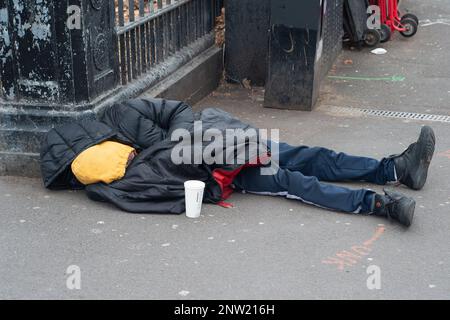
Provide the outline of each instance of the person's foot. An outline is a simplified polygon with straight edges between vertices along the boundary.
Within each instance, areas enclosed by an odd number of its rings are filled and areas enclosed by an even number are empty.
[[[421,131],[418,141],[412,144],[400,155],[393,156],[398,181],[412,189],[417,190],[422,189],[427,179],[428,169],[434,153],[435,147],[435,136],[432,128],[428,126],[424,126]]]
[[[384,195],[376,194],[375,197],[373,212],[374,215],[388,217],[389,219],[393,219],[399,222],[404,226],[409,227],[412,223],[414,215],[415,207],[415,200],[400,193],[384,190],[385,194]]]

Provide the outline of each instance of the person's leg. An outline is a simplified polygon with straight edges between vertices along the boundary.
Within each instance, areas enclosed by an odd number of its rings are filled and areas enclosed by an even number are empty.
[[[280,168],[292,171],[298,171],[307,176],[315,176],[321,181],[337,182],[338,181],[364,181],[382,185],[388,182],[396,181],[395,167],[393,158],[385,158],[380,161],[371,158],[365,157],[354,156],[343,153],[337,153],[330,149],[319,147],[295,146],[291,146],[285,143],[278,143],[278,153],[275,146],[274,150],[273,157],[278,158]]]
[[[235,179],[233,183],[237,189],[256,194],[284,196],[291,199],[296,199],[306,203],[337,211],[356,213],[370,213],[373,209],[375,192],[370,190],[361,189],[357,190],[332,185],[321,182],[315,177],[307,176],[298,171],[293,171],[286,169],[279,169],[275,175],[260,175],[260,168],[255,167],[244,169]]]
[[[284,196],[291,199],[296,199],[301,201],[328,209],[351,213],[366,213],[380,216],[393,218],[406,226],[410,226],[413,219],[415,204],[414,200],[401,194],[392,192],[386,192],[385,195],[378,194],[370,190],[362,189],[356,190],[327,184],[321,182],[315,177],[310,177],[304,176],[300,171],[291,171],[287,169],[279,169],[275,175],[261,175],[260,168],[254,167],[243,169],[238,176],[234,179],[233,183],[236,189],[255,194]]]

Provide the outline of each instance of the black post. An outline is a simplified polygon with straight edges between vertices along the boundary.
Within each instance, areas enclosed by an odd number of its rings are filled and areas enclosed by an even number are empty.
[[[317,99],[320,86],[320,61],[323,51],[323,28],[326,0],[311,0],[307,1],[287,0],[271,0],[271,27],[269,41],[269,66],[264,105],[267,107],[288,109],[307,110],[312,110]]]
[[[94,108],[103,100],[112,94],[118,83],[118,57],[116,53],[116,38],[114,30],[114,0],[0,0],[0,155],[0,173],[34,175],[37,167],[37,156],[43,136],[48,129],[61,123],[85,117],[94,117]],[[81,25],[77,26],[77,18]]]

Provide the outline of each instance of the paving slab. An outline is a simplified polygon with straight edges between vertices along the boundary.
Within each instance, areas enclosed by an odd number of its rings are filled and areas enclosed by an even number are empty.
[[[372,77],[398,75],[405,76],[404,82],[326,80],[318,108],[312,112],[287,111],[262,108],[263,88],[247,90],[238,86],[224,85],[195,106],[196,111],[208,106],[220,107],[259,127],[280,129],[280,139],[289,143],[323,146],[348,153],[379,158],[401,151],[416,139],[422,125],[430,125],[435,129],[437,138],[436,155],[431,167],[428,182],[422,191],[414,191],[401,187],[390,186],[417,199],[417,206],[414,224],[408,229],[381,218],[330,212],[292,200],[236,193],[231,198],[234,208],[228,209],[205,204],[201,218],[192,220],[180,215],[134,214],[124,213],[107,204],[92,202],[80,191],[66,191],[54,192],[44,189],[40,180],[11,177],[0,177],[0,299],[303,299],[450,299],[450,139],[450,123],[385,118],[338,112],[333,106],[345,106],[386,110],[449,114],[448,60],[446,51],[450,45],[448,37],[450,26],[440,22],[422,28],[416,38],[406,41],[398,39],[386,45],[387,56],[375,56],[366,51],[344,51],[330,75],[353,76],[357,74]],[[408,0],[403,3],[423,19],[446,19],[450,17],[450,4],[446,1],[432,0],[428,1]],[[68,290],[66,269],[72,265],[79,266],[81,273],[81,290]],[[367,285],[370,270],[381,271],[381,288],[370,290]],[[359,183],[344,184],[353,188],[368,187],[381,192],[382,187]],[[352,65],[344,64],[347,59],[352,59]]]

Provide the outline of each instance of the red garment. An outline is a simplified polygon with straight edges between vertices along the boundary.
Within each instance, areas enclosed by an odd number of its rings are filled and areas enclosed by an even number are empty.
[[[218,205],[228,208],[232,207],[232,205],[223,201],[228,199],[235,190],[230,186],[235,178],[242,170],[246,168],[251,167],[261,166],[262,159],[267,159],[271,155],[267,155],[258,159],[255,164],[249,163],[243,165],[236,169],[231,171],[223,169],[215,169],[212,174],[214,179],[219,185],[222,191],[222,196],[221,200]]]

